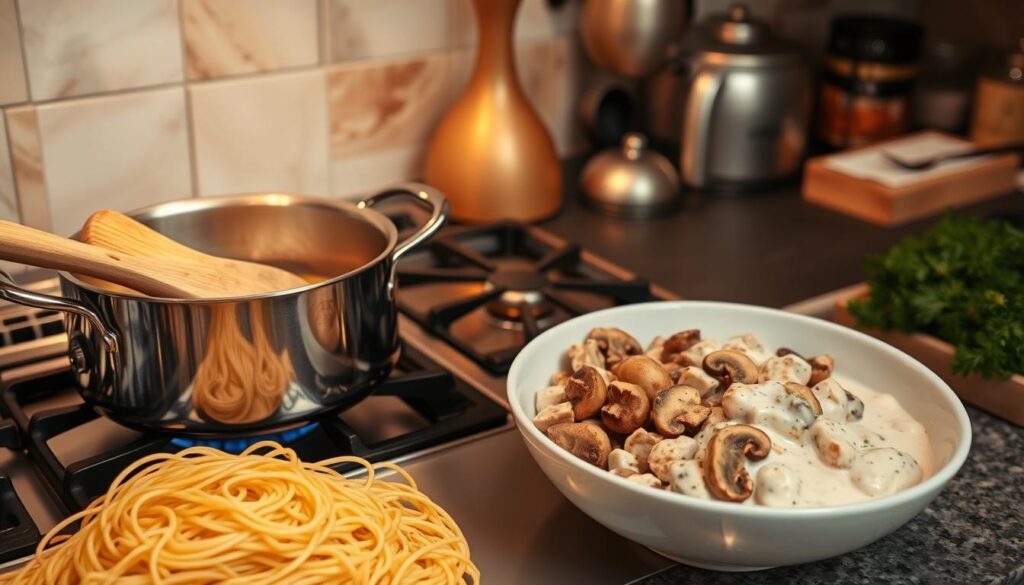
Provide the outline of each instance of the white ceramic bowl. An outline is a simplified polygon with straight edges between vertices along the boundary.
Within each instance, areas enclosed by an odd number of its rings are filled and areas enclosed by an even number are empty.
[[[508,378],[508,396],[514,418],[532,456],[555,486],[577,507],[614,532],[686,564],[718,570],[750,570],[815,561],[856,550],[896,530],[927,506],[961,467],[969,451],[971,434],[968,416],[958,398],[938,376],[906,354],[863,333],[821,320],[771,309],[727,303],[682,301],[636,304],[591,313],[557,325],[536,338],[523,349],[513,363]],[[547,385],[570,344],[581,342],[593,327],[620,327],[645,344],[657,335],[668,335],[686,328],[700,328],[704,337],[724,338],[749,331],[756,334],[767,348],[788,347],[805,354],[828,353],[836,359],[836,372],[872,389],[892,394],[909,414],[925,426],[933,452],[934,473],[920,484],[896,494],[860,503],[829,507],[782,509],[704,500],[637,485],[586,463],[555,445],[532,424],[535,392]]]

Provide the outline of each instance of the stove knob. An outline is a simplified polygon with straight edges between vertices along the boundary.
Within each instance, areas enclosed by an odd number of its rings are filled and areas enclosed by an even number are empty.
[[[71,365],[75,372],[81,374],[89,371],[90,367],[87,350],[83,345],[78,337],[74,337],[69,342],[68,353]]]

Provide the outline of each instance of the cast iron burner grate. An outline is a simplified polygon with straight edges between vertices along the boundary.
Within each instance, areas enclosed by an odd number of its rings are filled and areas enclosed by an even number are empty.
[[[657,300],[646,279],[624,280],[583,261],[580,247],[572,244],[556,245],[535,236],[526,226],[515,223],[451,230],[432,240],[424,250],[411,254],[400,262],[397,271],[399,281],[398,308],[421,325],[454,346],[495,375],[507,373],[512,361],[525,344],[549,327],[574,316],[611,306]]]
[[[28,513],[15,490],[12,481],[6,474],[0,473],[0,564],[31,554],[41,538],[40,532]],[[13,420],[0,420],[0,447],[14,450],[22,448],[20,431]]]
[[[288,444],[305,461],[316,461],[343,455],[355,455],[373,461],[388,460],[505,424],[507,414],[501,406],[442,368],[423,354],[406,345],[395,372],[368,397],[341,414],[333,413],[318,417]],[[96,497],[104,493],[115,478],[127,465],[148,454],[179,452],[183,447],[178,438],[165,434],[132,432],[102,417],[93,407],[80,401],[69,406],[42,409],[28,415],[27,406],[50,398],[57,392],[74,392],[70,372],[63,372],[0,387],[0,410],[15,420],[25,438],[28,452],[48,484],[69,512],[80,510]],[[110,448],[97,448],[95,454],[68,462],[53,448],[62,434],[88,431],[82,427],[97,422],[117,427],[130,438]],[[371,402],[378,399],[402,401],[411,416],[423,422],[413,429],[377,439],[368,429],[387,424],[382,418],[396,409],[390,405],[378,416]],[[357,427],[345,420],[357,420],[361,408],[371,422]],[[339,466],[339,471],[346,471],[351,466]]]

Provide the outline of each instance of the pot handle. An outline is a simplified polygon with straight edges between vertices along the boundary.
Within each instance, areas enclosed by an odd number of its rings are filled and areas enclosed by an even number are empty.
[[[445,196],[435,189],[421,183],[407,182],[367,198],[357,204],[357,208],[371,208],[384,201],[396,197],[404,196],[412,198],[421,206],[432,211],[431,216],[427,221],[417,232],[398,244],[392,254],[392,260],[397,260],[412,249],[435,234],[447,222],[449,211],[449,206]]]
[[[78,301],[29,291],[16,285],[13,278],[6,272],[0,269],[0,298],[14,303],[37,308],[77,314],[86,319],[95,327],[109,352],[116,353],[118,346],[118,336],[109,328],[95,311]]]

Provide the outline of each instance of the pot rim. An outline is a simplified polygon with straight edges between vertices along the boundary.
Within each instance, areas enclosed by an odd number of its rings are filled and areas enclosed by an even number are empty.
[[[343,200],[281,192],[252,192],[246,193],[172,200],[135,209],[124,213],[134,219],[140,220],[174,216],[183,213],[214,208],[236,206],[283,206],[308,205],[332,208],[360,221],[367,221],[383,232],[387,241],[382,251],[371,260],[348,272],[317,282],[300,287],[251,295],[204,298],[176,298],[120,293],[88,284],[66,271],[57,272],[61,279],[90,292],[128,301],[149,302],[160,304],[187,304],[191,305],[236,303],[279,299],[298,295],[343,281],[374,268],[392,255],[398,243],[398,233],[394,223],[381,213],[370,207]],[[80,232],[76,232],[69,237],[77,239]]]

